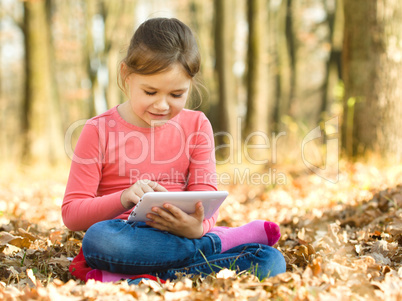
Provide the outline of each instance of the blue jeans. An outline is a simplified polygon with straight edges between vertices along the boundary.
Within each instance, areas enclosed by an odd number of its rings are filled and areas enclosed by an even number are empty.
[[[107,220],[95,224],[88,229],[84,237],[82,247],[85,258],[89,266],[94,269],[106,270],[110,272],[135,275],[144,274],[150,274],[164,280],[176,278],[176,273],[195,274],[207,274],[218,271],[223,268],[230,268],[239,271],[250,271],[260,279],[285,272],[286,264],[283,255],[276,249],[262,244],[248,244],[240,245],[221,254],[221,240],[215,233],[208,233],[199,239],[188,239],[149,227],[144,223],[128,223],[122,220]]]

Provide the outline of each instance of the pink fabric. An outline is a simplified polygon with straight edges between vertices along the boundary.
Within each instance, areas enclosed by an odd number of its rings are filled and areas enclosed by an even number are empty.
[[[174,118],[162,126],[151,128],[141,128],[128,123],[120,117],[116,106],[108,111],[87,121],[83,129],[75,149],[68,181],[62,207],[62,215],[65,225],[73,231],[86,230],[93,224],[100,221],[111,219],[127,219],[130,211],[125,209],[120,202],[120,197],[124,189],[128,188],[140,179],[149,179],[157,182],[170,191],[208,191],[217,190],[213,133],[210,123],[203,113],[184,109]],[[215,225],[218,211],[212,218],[203,222],[204,234]]]

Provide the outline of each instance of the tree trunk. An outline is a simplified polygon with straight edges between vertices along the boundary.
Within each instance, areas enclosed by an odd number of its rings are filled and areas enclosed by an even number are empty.
[[[103,14],[105,25],[105,44],[104,53],[102,53],[104,64],[108,69],[108,85],[106,88],[106,99],[108,108],[111,108],[121,103],[125,100],[122,93],[119,89],[117,83],[117,73],[119,70],[120,53],[123,47],[127,44],[131,37],[132,32],[133,16],[135,3],[134,0],[122,0],[118,1],[112,0],[103,0]]]
[[[324,122],[328,116],[330,108],[330,102],[329,97],[331,91],[328,91],[330,86],[330,79],[331,73],[336,70],[332,66],[336,65],[337,53],[340,50],[335,47],[334,42],[335,27],[336,15],[340,10],[336,8],[339,6],[339,1],[334,3],[336,6],[334,10],[329,9],[327,4],[325,1],[324,7],[326,8],[328,28],[329,30],[328,42],[331,46],[331,50],[325,68],[325,74],[322,89],[322,97],[320,114],[319,118],[320,122]]]
[[[234,145],[237,145],[237,139],[240,139],[237,134],[237,121],[238,117],[237,108],[237,100],[235,92],[235,78],[232,70],[234,61],[234,51],[233,47],[234,33],[234,29],[235,25],[234,20],[234,2],[230,0],[215,0],[215,46],[216,68],[218,80],[218,91],[219,99],[217,107],[214,111],[215,115],[213,118],[216,132],[224,131],[235,141]],[[222,141],[222,136],[218,136],[218,141]]]
[[[6,128],[5,130],[6,124],[4,122],[6,118],[6,105],[5,96],[3,100],[3,89],[2,85],[3,73],[1,69],[0,71],[0,108],[1,112],[0,127],[0,162],[4,160],[5,159],[2,158],[7,157],[8,153],[7,152],[8,147],[7,146],[7,135]],[[2,2],[0,2],[0,30],[2,30],[1,26],[1,22],[4,16],[2,4]],[[0,55],[0,62],[0,66],[4,66],[2,63],[2,55]],[[2,53],[2,43],[0,43],[0,54]],[[4,69],[4,67],[1,68]]]
[[[201,86],[199,91],[192,91],[189,108],[201,110],[208,116],[210,116],[211,111],[210,109],[212,105],[217,103],[217,85],[214,77],[213,56],[214,56],[212,31],[213,27],[212,21],[213,17],[213,3],[206,1],[190,0],[187,6],[189,10],[183,11],[183,18],[181,15],[180,18],[186,19],[185,14],[188,20],[184,22],[189,25],[198,39],[198,45],[201,56],[201,66],[200,75],[202,84],[206,87]]]
[[[374,1],[357,0],[353,1],[344,1],[345,24],[343,58],[343,75],[345,86],[344,119],[343,126],[343,145],[348,155],[361,155],[370,152],[379,152],[385,158],[395,161],[400,162],[402,157],[402,59],[402,7],[399,1],[395,0],[391,1],[379,0]]]
[[[93,60],[95,60],[94,49],[94,40],[92,34],[92,26],[93,18],[97,11],[96,6],[95,0],[87,0],[85,3],[85,42],[83,46],[83,50],[87,67],[87,71],[88,77],[91,83],[91,88],[89,100],[88,105],[88,118],[92,117],[96,115],[95,98],[96,89],[97,85],[97,70]]]
[[[286,114],[292,115],[292,106],[294,99],[296,91],[296,55],[295,34],[293,28],[293,0],[286,0],[287,5],[287,9],[285,30],[287,42],[287,48],[289,55],[290,72],[289,85],[289,98],[287,102]]]
[[[266,9],[267,11],[267,22],[266,26],[267,54],[268,75],[266,83],[267,87],[267,97],[268,101],[266,110],[268,115],[268,130],[274,133],[277,129],[276,106],[280,97],[280,79],[279,64],[280,66],[278,48],[278,36],[279,26],[278,21],[280,6],[276,1],[268,0]]]
[[[282,117],[289,114],[290,100],[293,97],[290,92],[292,88],[291,80],[288,80],[293,76],[292,74],[290,52],[288,45],[287,31],[288,15],[289,14],[287,1],[282,1],[279,8],[276,18],[277,27],[276,36],[276,49],[278,65],[276,83],[277,83],[276,90],[276,101],[273,116],[276,127],[275,131],[279,131],[283,129],[281,122]]]
[[[248,18],[249,30],[248,45],[247,64],[248,68],[247,77],[247,103],[246,126],[246,134],[257,131],[267,132],[269,123],[268,114],[268,89],[267,85],[268,79],[268,59],[266,43],[267,39],[263,37],[267,30],[267,0],[251,0],[247,2],[248,4]]]
[[[52,72],[52,61],[50,37],[50,27],[46,9],[46,1],[42,0],[24,2],[24,22],[25,44],[26,66],[26,79],[24,109],[24,119],[23,126],[25,134],[25,144],[23,156],[23,162],[28,163],[49,163],[54,164],[66,157],[64,152],[61,120],[55,90],[55,83],[54,76]]]

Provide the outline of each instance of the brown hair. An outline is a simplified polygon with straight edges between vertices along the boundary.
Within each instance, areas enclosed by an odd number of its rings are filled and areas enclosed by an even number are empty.
[[[121,68],[125,68],[123,72],[119,72],[119,86],[125,92],[125,80],[130,74],[134,73],[142,75],[149,75],[159,73],[168,70],[173,64],[178,63],[181,65],[190,78],[194,78],[200,68],[200,55],[196,40],[190,28],[182,22],[174,18],[152,18],[141,24],[134,34],[131,40],[128,48],[126,57],[122,61]]]

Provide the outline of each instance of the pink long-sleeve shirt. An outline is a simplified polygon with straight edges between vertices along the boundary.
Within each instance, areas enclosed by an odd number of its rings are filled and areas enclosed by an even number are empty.
[[[138,127],[125,121],[114,107],[106,112],[87,121],[82,131],[74,151],[70,173],[62,206],[62,215],[65,226],[74,231],[85,230],[97,222],[110,219],[127,219],[130,212],[122,206],[120,199],[122,192],[139,180],[148,179],[155,181],[170,191],[208,191],[217,190],[213,132],[209,121],[203,113],[184,109],[179,114],[162,126],[147,128]],[[218,215],[217,211],[212,218],[203,221],[204,234],[214,226]]]

